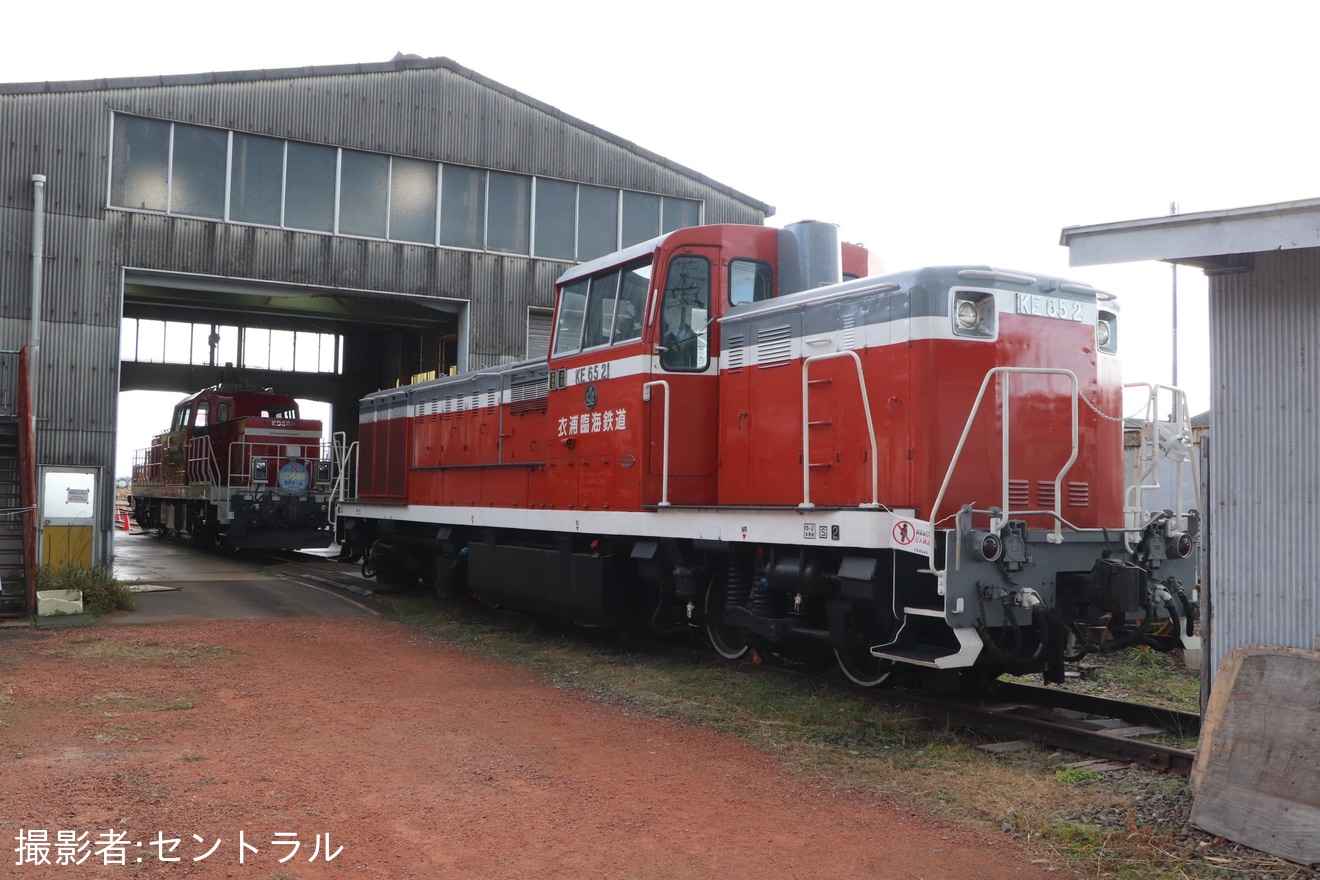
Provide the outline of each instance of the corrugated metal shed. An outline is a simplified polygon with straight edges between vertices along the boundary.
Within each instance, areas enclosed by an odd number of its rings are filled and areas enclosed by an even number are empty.
[[[567,264],[562,260],[359,238],[109,208],[113,114],[124,114],[344,148],[640,192],[700,203],[702,222],[763,223],[773,207],[443,58],[399,58],[387,63],[179,76],[0,85],[0,130],[6,134],[0,171],[0,313],[0,350],[18,350],[29,340],[33,173],[47,175],[44,276],[37,407],[39,464],[100,467],[107,480],[101,497],[101,558],[109,548],[119,364],[119,336],[126,272],[163,278],[242,279],[324,295],[403,295],[467,305],[457,331],[469,369],[508,362],[526,355],[528,310],[552,306],[553,282]]]
[[[1320,430],[1320,358],[1316,357],[1320,328],[1320,201],[1310,200],[1063,230],[1061,243],[1069,247],[1073,265],[1153,259],[1200,266],[1209,276],[1213,425],[1209,481],[1208,676],[1211,680],[1221,661],[1231,650],[1250,643],[1314,649],[1320,639],[1320,543],[1314,539],[1320,493],[1320,447],[1314,442]]]

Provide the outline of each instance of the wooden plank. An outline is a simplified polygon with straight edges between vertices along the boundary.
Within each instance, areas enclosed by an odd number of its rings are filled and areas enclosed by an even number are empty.
[[[1223,660],[1209,704],[1191,777],[1194,798],[1190,822],[1203,830],[1303,865],[1320,861],[1320,652],[1277,646],[1250,645],[1234,650]]]
[[[1038,744],[1034,742],[1026,740],[1015,740],[1010,741],[981,744],[977,748],[983,751],[993,753],[1031,750],[1039,748]]]

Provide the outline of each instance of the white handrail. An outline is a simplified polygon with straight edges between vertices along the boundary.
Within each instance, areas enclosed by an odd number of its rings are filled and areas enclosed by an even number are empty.
[[[812,509],[816,506],[810,501],[810,477],[809,394],[809,365],[815,362],[842,357],[850,357],[855,364],[866,422],[870,446],[872,501],[858,506],[865,508],[878,508],[878,447],[861,360],[855,351],[846,350],[805,357],[802,366],[802,425],[803,447],[803,502],[799,505],[799,509]]]
[[[663,425],[662,464],[662,497],[658,506],[663,507],[671,506],[668,500],[670,429],[670,409],[671,395],[669,385],[666,380],[653,380],[642,384],[642,396],[643,402],[649,402],[651,398],[651,387],[661,386],[664,390]]]
[[[1144,519],[1146,512],[1145,497],[1148,492],[1160,489],[1160,463],[1166,459],[1175,462],[1175,512],[1181,514],[1187,512],[1183,500],[1183,463],[1188,463],[1192,471],[1197,507],[1202,510],[1199,479],[1196,457],[1191,451],[1190,419],[1185,391],[1175,386],[1153,383],[1126,383],[1123,388],[1141,388],[1146,390],[1145,414],[1142,419],[1136,465],[1133,482],[1126,487],[1128,509],[1134,522]],[[1161,391],[1167,391],[1171,394],[1169,430],[1164,429],[1159,416],[1159,396]]]
[[[1053,482],[1056,507],[1059,503],[1062,478],[1077,459],[1079,443],[1078,408],[1079,384],[1076,375],[1070,370],[1054,368],[1012,367],[996,367],[986,373],[972,407],[936,499],[930,510],[930,518],[933,525],[937,520],[939,506],[943,500],[983,399],[993,377],[998,373],[1002,378],[1003,398],[1002,405],[1002,468],[1004,487],[1002,518],[1007,521],[1011,511],[1009,506],[1008,465],[1010,442],[1008,411],[1010,407],[1009,376],[1013,374],[1057,375],[1066,377],[1071,382],[1071,454]],[[1054,532],[1050,539],[1054,544],[1062,541],[1061,519],[1056,509]],[[935,569],[935,542],[931,541],[929,552],[931,568]],[[998,527],[992,522],[992,528]]]

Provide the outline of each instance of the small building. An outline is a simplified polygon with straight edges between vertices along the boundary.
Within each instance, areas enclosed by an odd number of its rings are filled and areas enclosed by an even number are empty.
[[[1320,544],[1315,537],[1317,499],[1320,492],[1320,342],[1320,200],[1307,200],[1063,229],[1061,238],[1074,266],[1157,260],[1200,268],[1209,278],[1213,436],[1210,442],[1207,523],[1212,553],[1204,586],[1203,633],[1207,638],[1207,684],[1229,651],[1250,643],[1314,649],[1320,639]]]

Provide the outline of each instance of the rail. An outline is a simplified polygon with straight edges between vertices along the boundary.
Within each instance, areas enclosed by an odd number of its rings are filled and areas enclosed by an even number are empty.
[[[272,465],[277,462],[297,461],[307,468],[311,491],[319,491],[318,466],[323,461],[331,461],[330,486],[336,485],[343,475],[335,469],[336,459],[330,458],[331,450],[328,444],[298,442],[289,444],[261,441],[254,442],[238,441],[229,444],[226,468],[222,467],[208,436],[191,438],[181,450],[158,445],[134,452],[132,482],[135,487],[156,488],[181,485],[222,487],[232,491],[254,491],[269,486],[275,477]],[[253,473],[255,460],[266,460],[267,473],[263,476]],[[292,456],[287,453],[292,445],[300,452]]]
[[[642,384],[642,396],[643,402],[651,402],[651,389],[658,386],[664,389],[663,426],[662,463],[662,491],[661,500],[658,506],[663,507],[671,506],[668,500],[669,466],[671,393],[668,382],[664,380],[653,380]]]
[[[810,365],[825,360],[847,357],[853,361],[856,368],[862,404],[866,421],[870,450],[872,501],[858,505],[864,508],[879,508],[878,481],[878,449],[872,414],[861,360],[855,351],[847,350],[808,356],[802,362],[802,421],[803,455],[803,499],[799,509],[812,509],[816,506],[810,501],[810,429],[812,425],[809,408]]]
[[[1079,385],[1076,375],[1070,370],[1054,368],[1016,367],[996,367],[986,373],[974,402],[936,498],[930,510],[932,524],[937,520],[939,508],[943,500],[992,379],[998,375],[1002,381],[1001,422],[1001,472],[1003,496],[999,521],[991,521],[991,531],[998,530],[1011,516],[1009,475],[1011,440],[1010,414],[1011,392],[1010,378],[1013,374],[1056,375],[1068,379],[1071,385],[1071,453],[1054,480],[1054,495],[1056,506],[1062,496],[1060,492],[1064,475],[1070,470],[1078,455],[1079,439],[1078,405],[1079,397]],[[1053,543],[1062,543],[1062,517],[1056,509],[1048,512],[1054,516],[1054,530],[1047,538]],[[935,571],[936,542],[932,541],[929,550],[930,568]]]
[[[209,436],[198,436],[188,441],[186,448],[185,476],[188,484],[205,484],[216,485],[221,482],[219,467],[211,445]]]
[[[334,432],[331,451],[335,472],[333,476],[327,513],[332,531],[336,524],[338,513],[336,501],[341,502],[357,499],[358,490],[357,481],[358,471],[357,467],[359,444],[356,440],[348,444],[346,432]],[[351,481],[353,494],[348,495],[348,487]]]

